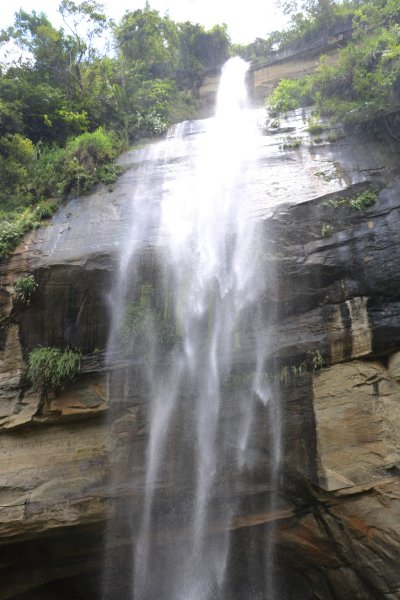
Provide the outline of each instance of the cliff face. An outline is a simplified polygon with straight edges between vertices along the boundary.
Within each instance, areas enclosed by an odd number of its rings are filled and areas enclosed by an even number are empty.
[[[276,214],[277,228],[271,228],[289,241],[281,267],[285,275],[281,278],[283,297],[287,299],[279,329],[283,332],[280,352],[293,364],[299,363],[302,356],[316,348],[327,358],[330,366],[314,373],[292,377],[286,388],[289,398],[299,385],[298,378],[309,382],[307,396],[312,403],[315,428],[315,456],[317,476],[312,485],[314,501],[303,497],[297,508],[302,512],[307,505],[312,508],[299,518],[283,518],[276,531],[282,563],[290,557],[291,571],[305,574],[307,582],[318,598],[399,598],[400,578],[396,567],[399,539],[399,442],[398,438],[399,400],[399,324],[397,276],[395,272],[399,256],[398,214],[400,185],[394,180],[381,192],[376,205],[358,212],[349,207],[335,205],[335,198],[321,198]],[[329,236],[321,238],[321,224],[332,224]]]
[[[252,470],[245,473],[237,491],[240,509],[232,525],[231,597],[249,598],[248,575],[250,567],[262,590],[258,551],[272,526],[276,542],[277,574],[283,598],[359,599],[400,597],[400,575],[397,565],[400,546],[400,391],[400,303],[398,287],[400,256],[400,194],[398,150],[386,141],[378,142],[326,130],[318,140],[310,138],[300,113],[264,137],[259,148],[260,166],[249,203],[252,217],[261,221],[265,230],[265,273],[275,273],[265,300],[271,319],[270,369],[274,372],[274,393],[281,395],[284,455],[278,499],[273,511],[268,510],[269,427],[262,413],[252,434]],[[148,428],[146,411],[141,400],[141,364],[125,366],[121,357],[113,357],[113,367],[105,366],[105,349],[112,309],[109,303],[120,249],[126,239],[132,214],[131,189],[144,183],[153,186],[156,201],[160,183],[139,181],[137,164],[149,159],[147,150],[123,156],[127,170],[111,192],[103,187],[88,196],[71,200],[62,207],[50,225],[29,235],[2,267],[0,297],[5,317],[0,334],[0,598],[31,598],[36,588],[41,598],[55,597],[97,598],[102,578],[102,544],[110,544],[122,563],[130,560],[124,518],[127,503],[143,488],[143,468],[132,481],[125,469],[131,452],[143,457]],[[84,355],[81,374],[73,385],[44,404],[24,378],[28,352],[39,345],[80,347]],[[39,286],[28,306],[17,302],[12,293],[15,280],[23,273],[33,273]],[[148,239],[141,260],[142,268],[155,273],[159,253]],[[376,203],[359,211],[350,202],[372,188],[379,196]],[[228,420],[236,420],[235,382],[227,391],[224,406]],[[253,340],[242,340],[237,363],[245,366],[246,346]],[[323,359],[314,369],[310,360],[318,352]],[[287,149],[288,135],[302,142]],[[114,488],[107,486],[112,472]]]

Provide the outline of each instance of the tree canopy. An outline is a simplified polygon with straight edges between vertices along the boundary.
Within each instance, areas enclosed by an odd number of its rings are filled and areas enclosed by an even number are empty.
[[[7,253],[26,230],[35,226],[52,212],[48,206],[41,203],[50,196],[62,196],[71,192],[83,192],[99,181],[110,184],[120,171],[112,162],[124,145],[141,137],[162,133],[172,119],[181,120],[189,115],[195,100],[195,92],[206,72],[219,68],[229,55],[230,42],[226,26],[216,26],[209,30],[198,24],[178,23],[150,8],[148,4],[143,9],[127,11],[119,23],[112,22],[105,13],[102,5],[95,0],[61,0],[58,8],[63,24],[57,28],[43,12],[19,10],[15,15],[14,24],[0,32],[0,46],[5,57],[0,65],[0,220],[0,255]]]

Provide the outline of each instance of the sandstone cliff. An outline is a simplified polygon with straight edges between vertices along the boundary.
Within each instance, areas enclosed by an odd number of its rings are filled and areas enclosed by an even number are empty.
[[[356,599],[400,598],[400,572],[397,567],[400,544],[400,407],[400,302],[399,297],[400,195],[398,147],[385,140],[373,142],[362,134],[350,136],[326,130],[318,140],[309,135],[301,112],[266,134],[259,146],[260,166],[249,202],[251,216],[261,221],[265,231],[264,272],[274,272],[275,285],[269,289],[264,302],[272,312],[270,366],[283,408],[285,460],[280,478],[279,501],[272,511],[267,509],[268,425],[261,417],[252,437],[253,469],[238,486],[240,509],[233,523],[232,597],[249,597],[243,562],[251,563],[257,580],[258,549],[269,527],[274,529],[282,598]],[[0,298],[3,314],[0,342],[0,598],[97,598],[102,579],[102,544],[109,540],[126,558],[129,542],[121,526],[126,504],[144,483],[139,471],[134,482],[128,481],[125,466],[130,451],[142,455],[148,430],[141,398],[140,364],[127,369],[120,356],[106,366],[104,358],[111,313],[108,294],[114,285],[120,247],[126,238],[132,213],[131,188],[139,185],[137,165],[149,159],[147,149],[124,155],[125,173],[111,191],[101,187],[92,194],[65,203],[48,226],[30,234],[1,268]],[[27,353],[39,345],[80,347],[84,355],[81,374],[75,383],[45,405],[25,380]],[[39,286],[28,306],[16,302],[12,289],[19,275],[32,272]],[[376,203],[360,211],[351,207],[350,200],[373,188],[379,196]],[[143,268],[156,273],[157,252],[149,239],[141,258]],[[227,389],[226,418],[236,419],[233,387]],[[124,390],[114,390],[113,372],[125,372]],[[314,371],[307,362],[316,350],[325,361]],[[242,339],[237,361],[245,366],[246,346],[252,340]],[[122,530],[115,536],[107,536],[107,520]],[[108,484],[111,472],[119,484],[111,493]],[[122,399],[110,410],[110,389],[113,397]],[[160,182],[153,181],[154,199],[156,203]],[[288,137],[302,142],[287,149]]]

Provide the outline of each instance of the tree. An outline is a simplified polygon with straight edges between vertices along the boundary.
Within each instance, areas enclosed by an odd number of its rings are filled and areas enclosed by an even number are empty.
[[[94,0],[85,0],[78,5],[71,0],[62,0],[58,9],[69,32],[68,45],[70,60],[70,72],[75,76],[81,91],[83,91],[83,84],[82,65],[92,62],[98,55],[98,51],[95,45],[95,41],[102,36],[108,27],[108,22],[103,10],[103,6]]]
[[[23,58],[8,66],[0,80],[0,134],[16,131],[22,132],[35,142],[40,141],[64,143],[68,137],[99,126],[109,113],[115,113],[115,105],[110,78],[117,69],[110,69],[111,59],[101,57],[95,42],[106,32],[108,22],[102,10],[102,6],[93,0],[85,0],[78,5],[71,0],[62,0],[59,8],[66,30],[54,28],[44,13],[20,11],[16,12],[14,25],[1,33],[1,40],[18,46],[23,52]],[[18,118],[12,118],[14,112]]]
[[[331,12],[333,7],[337,2],[337,0],[277,0],[278,7],[287,15],[292,15],[304,11],[308,17],[327,17]]]
[[[230,43],[226,25],[216,26],[207,31],[202,25],[188,22],[178,23],[179,39],[179,65],[177,71],[177,79],[181,88],[196,88],[201,82],[207,69],[214,70],[220,67],[227,59],[229,55]]]
[[[158,11],[150,9],[147,4],[144,9],[139,9],[133,12],[126,12],[119,25],[115,30],[115,35],[121,58],[129,70],[140,74],[145,78],[160,78],[171,77],[177,68],[178,54],[177,48],[178,44],[178,33],[176,25],[168,16],[161,17]]]
[[[68,95],[72,93],[70,78],[68,71],[70,61],[68,43],[63,31],[54,28],[44,13],[28,13],[22,9],[15,14],[15,21],[13,26],[2,32],[2,40],[14,43],[22,50],[25,59],[20,59],[11,66],[15,69],[25,68],[24,74],[32,82],[53,84],[63,88]]]

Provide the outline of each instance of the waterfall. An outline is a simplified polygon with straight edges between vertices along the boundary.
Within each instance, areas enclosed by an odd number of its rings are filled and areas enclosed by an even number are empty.
[[[253,433],[260,417],[268,421],[272,439],[264,441],[272,461],[264,487],[268,491],[265,510],[272,508],[280,457],[280,412],[265,371],[268,354],[268,309],[266,301],[265,245],[260,221],[252,216],[246,193],[246,180],[254,162],[257,136],[254,114],[247,106],[246,79],[247,63],[238,58],[228,60],[222,73],[215,118],[179,124],[170,130],[167,139],[138,153],[130,236],[120,256],[117,282],[111,300],[113,319],[109,347],[111,401],[116,418],[113,426],[124,432],[124,446],[113,448],[114,476],[111,485],[115,499],[109,544],[114,556],[108,559],[103,598],[110,600],[216,600],[231,597],[228,572],[232,567],[232,529],[246,502],[246,484],[257,459],[251,450]],[[263,552],[266,572],[272,563],[272,536],[267,537]],[[265,574],[266,597],[273,598],[273,576]]]

